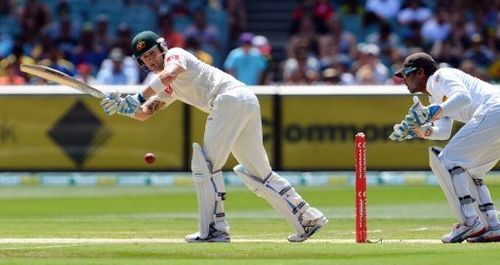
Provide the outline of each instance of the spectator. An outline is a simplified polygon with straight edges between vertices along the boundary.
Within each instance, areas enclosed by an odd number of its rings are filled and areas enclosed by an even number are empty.
[[[389,21],[395,18],[400,9],[401,5],[401,0],[367,0],[365,4],[365,8],[366,12],[364,20],[364,25],[367,26],[383,21]]]
[[[324,70],[323,69],[321,78],[324,84],[335,85],[340,84],[341,80],[341,76],[339,72],[333,68],[328,68]]]
[[[369,85],[380,84],[378,80],[375,77],[375,75],[373,71],[373,68],[368,65],[362,65],[357,71],[355,76],[357,84],[364,85]]]
[[[86,23],[83,27],[79,42],[75,49],[75,57],[73,61],[76,65],[84,63],[89,63],[92,69],[98,69],[99,67],[106,58],[107,54],[106,45],[101,43],[98,43],[95,39],[96,36],[92,27],[90,23]]]
[[[379,31],[369,34],[366,38],[366,42],[376,45],[380,50],[381,59],[384,63],[388,63],[389,60],[392,53],[392,49],[397,49],[400,44],[398,35],[392,32],[390,24],[386,22],[382,22],[379,27]]]
[[[390,73],[394,73],[402,67],[406,54],[413,53],[408,50],[400,49],[393,49],[391,53],[390,60],[391,64],[389,67]],[[404,79],[396,76],[392,75],[390,79],[388,80],[387,80],[386,84],[391,85],[404,85]]]
[[[187,28],[185,32],[186,37],[194,37],[198,40],[201,45],[202,49],[206,51],[211,54],[214,59],[216,66],[220,65],[221,57],[220,50],[221,44],[219,41],[220,37],[217,28],[213,25],[208,23],[203,9],[199,9],[194,12],[194,23]]]
[[[356,36],[362,36],[365,28],[363,26],[363,20],[365,16],[365,11],[363,5],[359,3],[359,0],[347,0],[342,3],[339,7],[335,15],[335,18],[341,21],[346,31],[350,32]]]
[[[472,14],[472,19],[469,19],[465,24],[465,31],[468,37],[468,38],[472,38],[473,35],[477,34],[481,34],[481,35],[485,34],[487,30],[487,26],[486,22],[487,18],[487,11],[482,8],[478,7],[474,12],[473,16]]]
[[[397,16],[398,21],[400,24],[407,25],[414,22],[422,24],[423,23],[432,17],[432,11],[423,4],[421,0],[409,0],[407,7],[401,10]]]
[[[462,60],[464,52],[460,46],[454,45],[452,40],[446,40],[442,42],[435,42],[431,50],[430,55],[434,58],[439,62],[445,62],[451,66],[451,67],[458,68]]]
[[[421,32],[422,37],[424,41],[431,44],[437,41],[442,41],[449,37],[451,32],[451,24],[447,13],[445,9],[440,8],[437,13],[434,17],[428,20],[422,25]]]
[[[337,71],[337,72],[340,77],[339,85],[356,85],[356,81],[354,76],[351,72],[351,59],[347,60],[344,58],[338,58],[338,59],[334,61],[330,67]]]
[[[293,53],[293,57],[289,58],[284,62],[283,71],[283,81],[288,84],[311,84],[316,82],[319,78],[319,73],[320,67],[319,60],[315,57],[309,54],[305,43],[301,43],[294,47]]]
[[[76,79],[89,85],[94,85],[98,84],[98,82],[94,76],[92,76],[92,70],[91,66],[87,63],[82,63],[78,65],[77,64],[76,70],[77,68],[77,73],[75,77]]]
[[[203,50],[201,48],[200,44],[196,38],[192,37],[188,37],[186,40],[185,45],[185,49],[189,52],[194,55],[203,62],[208,63],[206,64],[212,65],[213,63],[213,58],[210,54]]]
[[[259,83],[260,85],[264,85],[268,84],[273,81],[274,76],[273,74],[275,65],[272,56],[272,47],[266,37],[262,35],[258,35],[252,38],[252,45],[260,51],[265,61],[266,67],[262,72],[262,74]]]
[[[0,61],[0,75],[5,75],[6,73],[6,69],[8,64],[14,63],[17,69],[19,69],[20,65],[23,64],[34,64],[35,62],[32,58],[24,54],[23,48],[22,46],[23,44],[21,39],[17,39],[14,44],[14,46],[11,54],[5,58]],[[21,74],[26,78],[27,78],[27,74]]]
[[[290,34],[293,35],[299,32],[300,26],[301,25],[304,18],[305,17],[311,18],[311,24],[314,25],[313,13],[312,8],[313,10],[313,0],[299,0],[296,6],[293,11],[292,15],[292,19],[290,29]],[[316,31],[316,28],[313,29]]]
[[[13,61],[10,62],[9,61],[5,67],[5,75],[0,76],[0,85],[23,85],[27,82],[26,81],[25,77],[21,75],[18,71],[17,64]]]
[[[318,39],[319,49],[319,57],[323,59],[329,56],[336,56],[336,53],[330,54],[331,50],[328,50],[332,47],[336,47],[336,51],[338,52],[339,56],[343,56],[349,58],[355,57],[356,51],[356,47],[357,41],[356,36],[349,32],[343,29],[343,25],[341,21],[337,19],[330,19],[327,24],[328,30],[326,34],[321,34]]]
[[[110,85],[132,85],[138,83],[138,73],[130,71],[127,67],[124,62],[125,56],[120,48],[115,48],[110,51],[109,58],[104,61],[102,66],[97,75],[97,80],[99,84]]]
[[[35,61],[39,61],[43,59],[48,57],[48,50],[49,52],[51,46],[55,45],[54,41],[48,35],[44,34],[42,34],[33,48],[31,52],[31,56]]]
[[[357,65],[354,66],[356,79],[361,84],[373,84],[371,85],[379,84],[383,84],[390,79],[390,75],[388,68],[384,64],[380,62],[379,56],[380,54],[380,50],[377,46],[373,44],[369,44],[361,43],[359,46],[359,57],[356,63]]]
[[[47,4],[41,1],[37,0],[25,0],[24,5],[20,8],[19,13],[19,22],[22,32],[29,36],[38,36],[41,31],[50,21],[50,12]]]
[[[291,36],[287,45],[287,57],[294,57],[294,52],[295,47],[301,43],[307,43],[307,51],[318,55],[319,53],[318,33],[315,30],[312,18],[310,16],[306,16],[301,19],[299,30]]]
[[[109,29],[109,20],[108,16],[104,14],[101,14],[96,17],[96,25],[94,31],[94,38],[93,36],[95,48],[96,50],[103,51],[106,55],[110,49],[112,45],[112,37],[110,36]]]
[[[301,0],[295,8],[292,15],[292,34],[297,32],[300,26],[302,19],[307,16],[312,18],[313,23],[315,31],[319,33],[326,33],[327,29],[327,22],[333,18],[334,14],[334,9],[328,0]]]
[[[14,40],[11,35],[5,34],[0,34],[0,60],[5,57],[12,53],[13,43],[14,45]]]
[[[164,38],[167,45],[167,47],[179,47],[184,48],[185,44],[184,36],[174,30],[174,27],[171,14],[170,13],[166,13],[159,16],[158,23],[160,30],[160,35]]]
[[[246,32],[241,34],[240,39],[240,46],[230,52],[224,63],[224,67],[226,71],[244,83],[249,86],[258,85],[263,71],[265,70],[266,66],[265,60],[260,51],[252,46],[252,40],[254,36],[253,34]]]
[[[402,43],[404,48],[409,49],[417,47],[421,47],[424,45],[424,41],[421,34],[421,24],[417,22],[412,22],[408,27],[403,30],[402,35]]]
[[[117,36],[115,41],[112,46],[114,48],[120,48],[123,53],[127,56],[132,56],[132,49],[130,44],[132,39],[132,33],[130,28],[128,24],[124,23],[120,23],[118,26],[117,31]]]
[[[57,23],[53,24],[45,30],[44,34],[47,34],[58,46],[61,51],[64,52],[66,57],[72,59],[74,55],[75,49],[77,45],[80,34],[79,28],[72,23],[71,17],[66,17]]]
[[[477,76],[478,74],[477,70],[478,68],[475,62],[471,60],[463,60],[459,66],[459,69],[468,74],[473,76]]]
[[[495,56],[492,51],[488,49],[488,47],[483,44],[483,38],[478,34],[474,34],[472,37],[472,44],[471,48],[465,51],[463,58],[467,60],[471,60],[475,62],[476,65],[482,68],[486,68],[493,63]]]
[[[244,0],[228,0],[224,2],[226,2],[227,8],[227,12],[229,16],[229,33],[230,41],[236,40],[241,33],[247,28],[247,17]]]
[[[492,77],[494,81],[499,82],[500,82],[500,54],[499,56],[498,54],[496,59],[489,68],[489,72]]]
[[[71,76],[73,76],[75,73],[74,65],[70,61],[65,58],[63,53],[60,50],[59,46],[57,46],[54,42],[54,45],[50,46],[49,51],[48,49],[47,57],[39,61],[38,64],[47,66],[62,72]]]

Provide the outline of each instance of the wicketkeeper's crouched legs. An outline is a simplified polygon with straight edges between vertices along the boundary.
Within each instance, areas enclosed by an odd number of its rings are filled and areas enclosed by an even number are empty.
[[[311,236],[320,228],[328,222],[325,216],[318,210],[312,207],[299,195],[288,181],[274,172],[270,172],[268,176],[264,179],[251,175],[241,164],[234,168],[235,173],[242,178],[243,182],[254,192],[260,197],[262,197],[266,200],[282,215],[286,218],[289,223],[297,232],[287,238],[291,242],[302,242]]]
[[[197,194],[199,218],[199,229],[198,233],[193,234],[186,236],[186,242],[230,242],[229,231],[229,227],[225,219],[224,203],[225,197],[225,190],[223,177],[221,171],[216,172],[212,172],[212,168],[210,164],[206,159],[200,146],[196,143],[193,144],[193,152],[192,167],[193,179]]]
[[[493,203],[491,197],[489,190],[482,180],[478,178],[474,178],[474,183],[477,189],[477,196],[479,200],[479,208],[482,213],[486,218],[486,231],[480,235],[476,237],[472,237],[467,239],[468,242],[500,242],[500,224],[498,219],[497,212]]]

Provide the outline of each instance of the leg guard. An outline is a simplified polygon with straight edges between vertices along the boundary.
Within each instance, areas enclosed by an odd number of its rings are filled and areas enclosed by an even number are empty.
[[[429,162],[431,169],[438,180],[441,187],[444,192],[451,209],[453,210],[458,219],[459,223],[464,224],[466,221],[466,217],[463,213],[460,200],[455,190],[454,186],[452,182],[452,178],[450,174],[447,169],[443,166],[438,158],[438,154],[443,150],[439,147],[429,147]]]
[[[474,197],[479,198],[479,211],[481,219],[486,228],[492,227],[496,227],[500,225],[497,215],[497,212],[491,198],[490,192],[482,179],[473,177],[471,183],[471,192]]]
[[[328,221],[320,211],[314,208],[310,207],[308,203],[298,194],[288,181],[272,171],[265,179],[261,179],[250,174],[241,164],[234,168],[235,173],[242,178],[243,182],[247,185],[249,189],[270,203],[273,208],[283,215],[292,227],[296,230],[296,234],[289,237],[289,241],[294,242],[300,242],[305,240],[313,234]]]
[[[448,171],[441,163],[438,156],[442,149],[438,147],[429,147],[429,164],[441,187],[445,194],[450,206],[457,217],[460,224],[465,224],[469,214],[466,214],[465,208],[470,204],[474,204],[476,209],[475,214],[480,213],[479,208],[475,198],[478,198],[477,189],[471,176],[461,167],[456,167]],[[469,193],[456,189],[453,179],[454,177],[456,178],[465,177],[465,182],[467,186]],[[483,214],[479,214],[479,216],[483,225],[487,224]],[[462,196],[459,194],[466,194]],[[463,177],[462,174],[466,174]]]
[[[221,171],[212,173],[211,165],[207,161],[199,144],[194,143],[193,148],[192,169],[194,184],[196,188],[198,201],[199,221],[199,238],[203,240],[213,238],[216,234],[221,233],[228,234],[229,227],[225,220],[224,204],[225,196],[224,183]]]

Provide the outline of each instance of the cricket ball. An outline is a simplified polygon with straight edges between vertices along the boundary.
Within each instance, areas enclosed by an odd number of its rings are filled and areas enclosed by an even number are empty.
[[[155,162],[156,158],[155,154],[153,153],[147,153],[144,155],[144,159],[147,164],[151,164]]]

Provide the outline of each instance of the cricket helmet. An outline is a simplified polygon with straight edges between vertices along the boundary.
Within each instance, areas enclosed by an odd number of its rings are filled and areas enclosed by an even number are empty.
[[[134,36],[132,43],[133,58],[136,59],[139,65],[143,66],[144,64],[140,58],[144,54],[149,51],[157,47],[157,48],[161,50],[164,55],[168,48],[164,39],[160,37],[155,33],[151,31],[143,31]]]

